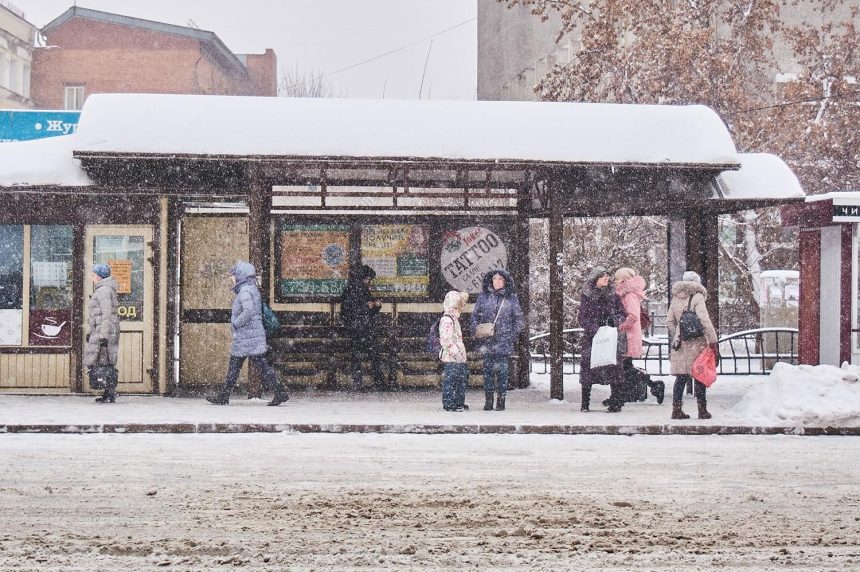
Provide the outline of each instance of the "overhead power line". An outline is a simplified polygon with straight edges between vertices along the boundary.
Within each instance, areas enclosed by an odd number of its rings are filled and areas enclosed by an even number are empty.
[[[460,27],[469,23],[477,20],[477,16],[469,19],[417,40],[373,57],[367,59],[334,71],[322,75],[318,78],[325,78],[358,67],[411,47]],[[311,80],[305,80],[289,86],[285,89],[291,89],[302,85]]]

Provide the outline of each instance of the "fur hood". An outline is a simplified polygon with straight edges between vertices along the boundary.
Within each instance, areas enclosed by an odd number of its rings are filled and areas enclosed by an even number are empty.
[[[700,294],[707,300],[708,294],[704,286],[696,282],[690,281],[678,281],[673,284],[672,289],[672,293],[673,297],[677,297],[683,299],[690,297],[696,294]]]
[[[622,297],[629,293],[633,293],[641,299],[645,299],[645,279],[641,276],[637,275],[617,284],[615,288],[616,294]]]
[[[494,275],[499,274],[505,279],[505,286],[502,292],[506,296],[515,293],[515,286],[514,281],[509,273],[503,269],[497,269],[486,273],[483,278],[482,285],[482,292],[491,293],[495,292],[492,287],[492,279]]]

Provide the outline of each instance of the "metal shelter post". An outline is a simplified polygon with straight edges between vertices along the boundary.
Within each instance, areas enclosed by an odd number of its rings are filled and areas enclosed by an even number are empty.
[[[550,345],[551,362],[550,381],[550,398],[562,400],[564,396],[563,377],[563,317],[564,313],[563,302],[563,216],[561,197],[556,187],[547,182],[550,206],[549,229],[549,269]]]
[[[272,189],[271,185],[263,176],[259,166],[250,166],[248,172],[249,192],[249,217],[248,221],[249,243],[249,260],[254,266],[261,281],[260,293],[263,301],[269,302],[270,282],[270,240]],[[248,367],[248,390],[249,398],[258,398],[262,396],[262,386],[260,374],[256,369]]]
[[[710,292],[706,303],[710,317],[715,329],[719,334],[720,326],[718,284],[719,286],[719,247],[717,227],[718,223],[717,215],[694,211],[686,217],[686,248],[687,270],[693,270],[701,276],[703,284]]]

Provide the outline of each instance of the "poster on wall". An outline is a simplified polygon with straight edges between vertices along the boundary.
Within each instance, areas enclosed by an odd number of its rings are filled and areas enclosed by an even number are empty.
[[[132,264],[131,260],[125,259],[109,259],[107,262],[111,269],[111,273],[118,285],[117,294],[130,294],[132,291]]]
[[[285,224],[281,231],[279,293],[283,297],[304,296],[336,296],[341,294],[346,285],[349,266],[349,247],[350,227],[345,225],[311,224],[307,225]]]
[[[371,285],[376,295],[387,297],[427,297],[429,290],[429,265],[428,261],[429,241],[429,229],[428,225],[412,224],[397,224],[393,225],[363,225],[361,233],[361,261],[375,270],[377,276]]]
[[[0,309],[0,346],[18,346],[22,345],[23,313],[22,309]]]
[[[481,293],[483,275],[491,270],[508,268],[508,258],[506,246],[499,236],[484,227],[473,226],[447,232],[443,236],[442,242],[441,263],[442,274],[452,288],[471,293]]]
[[[71,311],[66,309],[48,310],[40,310],[32,309],[29,314],[29,345],[66,346],[71,346]]]

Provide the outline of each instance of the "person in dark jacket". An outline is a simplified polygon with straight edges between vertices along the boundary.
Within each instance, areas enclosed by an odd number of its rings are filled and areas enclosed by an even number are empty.
[[[111,269],[109,265],[101,263],[93,266],[91,276],[93,283],[93,292],[90,299],[89,310],[89,332],[83,359],[85,366],[90,368],[97,364],[99,353],[104,347],[107,351],[110,365],[115,367],[118,360],[120,325],[117,311],[118,305],[117,290],[119,285],[111,275]],[[110,379],[108,384],[105,388],[102,396],[95,400],[100,403],[114,403],[116,398],[116,379]]]
[[[265,383],[274,388],[274,396],[268,406],[278,406],[289,399],[285,386],[278,380],[278,375],[265,356],[268,348],[262,318],[262,302],[254,266],[247,262],[238,261],[231,270],[230,277],[235,296],[232,308],[231,323],[232,340],[227,374],[223,388],[215,395],[206,397],[209,402],[218,405],[227,405],[233,388],[238,380],[241,368],[246,358],[256,367],[260,369]]]
[[[623,366],[619,363],[612,365],[591,369],[591,351],[592,341],[600,327],[607,325],[617,327],[625,321],[627,314],[620,298],[610,285],[610,276],[604,267],[596,267],[589,274],[584,286],[579,311],[579,323],[583,330],[580,370],[580,381],[582,390],[581,411],[589,412],[592,384],[610,384],[611,391],[607,412],[620,412],[624,402],[619,396],[620,385],[624,382]]]
[[[361,391],[363,387],[362,361],[366,358],[370,363],[375,388],[379,391],[387,389],[384,379],[380,352],[377,346],[377,316],[382,305],[381,301],[372,297],[369,285],[376,275],[375,271],[367,265],[361,265],[351,274],[341,299],[341,316],[349,337],[350,371],[353,391]]]
[[[483,356],[483,368],[485,399],[484,411],[493,410],[494,391],[496,395],[495,411],[504,411],[509,377],[509,358],[514,351],[515,344],[524,327],[524,318],[515,289],[514,281],[508,272],[502,269],[498,269],[485,273],[482,282],[482,291],[477,300],[470,318],[471,334],[476,340],[477,349]],[[476,339],[476,331],[479,324],[487,324],[495,322],[493,336]]]

